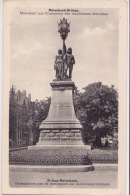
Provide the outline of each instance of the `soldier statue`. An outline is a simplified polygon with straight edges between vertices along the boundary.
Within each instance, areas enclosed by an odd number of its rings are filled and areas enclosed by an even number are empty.
[[[56,55],[54,66],[54,68],[56,71],[56,78],[58,79],[62,79],[64,75],[63,76],[64,72],[64,68],[63,65],[64,67],[63,60],[63,56],[62,51],[60,48],[58,51],[58,55]]]
[[[75,64],[75,59],[73,55],[72,54],[72,48],[70,48],[72,47],[68,48],[67,52],[64,57],[64,77],[67,78],[69,77],[70,80],[72,77],[73,64]],[[67,76],[67,72],[69,68],[69,76]]]

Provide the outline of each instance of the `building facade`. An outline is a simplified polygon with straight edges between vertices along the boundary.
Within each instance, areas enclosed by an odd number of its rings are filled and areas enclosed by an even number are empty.
[[[12,87],[10,90],[9,110],[9,145],[10,147],[23,146],[33,145],[35,142],[35,132],[36,130],[35,125],[33,121],[33,104],[31,101],[31,94],[26,95],[26,91],[25,90],[21,92],[19,89],[16,93],[14,88],[12,85]]]

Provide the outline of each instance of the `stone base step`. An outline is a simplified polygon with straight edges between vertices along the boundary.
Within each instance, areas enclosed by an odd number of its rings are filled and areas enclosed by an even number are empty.
[[[74,145],[75,144],[71,144],[72,142],[70,144],[64,145],[65,144],[61,145],[50,145],[50,142],[49,142],[45,145],[40,144],[29,146],[28,145],[28,150],[40,150],[38,149],[42,150],[40,149],[47,150],[45,149],[50,150],[52,150],[52,148],[55,150],[59,151],[59,152],[66,149],[66,151],[68,150],[77,151],[77,153],[80,149],[82,151],[91,150],[91,145],[83,145],[82,143]]]
[[[47,145],[48,146],[49,145],[50,146],[54,146],[59,145],[60,146],[65,145],[63,146],[71,145],[69,146],[73,145],[76,146],[76,145],[80,146],[78,145],[83,145],[84,146],[83,142],[81,141],[72,140],[74,141],[63,140],[59,141],[61,140],[57,141],[42,141],[44,142],[41,141],[37,143],[36,148],[38,146],[42,147],[43,145],[43,147]]]
[[[43,166],[31,165],[32,166],[28,165],[30,166],[26,165],[10,165],[9,168],[9,170],[13,172],[13,171],[18,172],[83,172],[92,171],[94,170],[94,166],[92,165],[70,165],[72,166],[68,165],[70,166],[65,165],[59,166],[54,165],[52,166],[45,166],[41,165]]]

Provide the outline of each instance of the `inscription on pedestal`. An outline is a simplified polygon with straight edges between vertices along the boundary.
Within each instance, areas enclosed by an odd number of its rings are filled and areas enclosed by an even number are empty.
[[[44,144],[44,141],[49,141],[50,139],[53,143],[53,141],[57,141],[57,143],[60,142],[61,144],[61,141],[66,141],[67,144],[68,141],[72,141],[72,142],[76,141],[80,141],[82,140],[80,130],[43,130],[40,134],[40,142],[41,140]]]
[[[70,107],[71,105],[67,103],[64,103],[60,104],[54,104],[53,107],[63,108],[64,107]]]

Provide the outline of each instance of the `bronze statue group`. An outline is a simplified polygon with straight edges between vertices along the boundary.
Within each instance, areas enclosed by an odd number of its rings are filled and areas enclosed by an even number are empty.
[[[56,78],[59,79],[71,79],[72,77],[72,72],[74,63],[75,65],[75,60],[73,55],[72,54],[72,48],[68,48],[67,52],[64,56],[61,49],[58,50],[58,55],[56,55],[55,63],[54,64],[54,68],[56,71]]]

